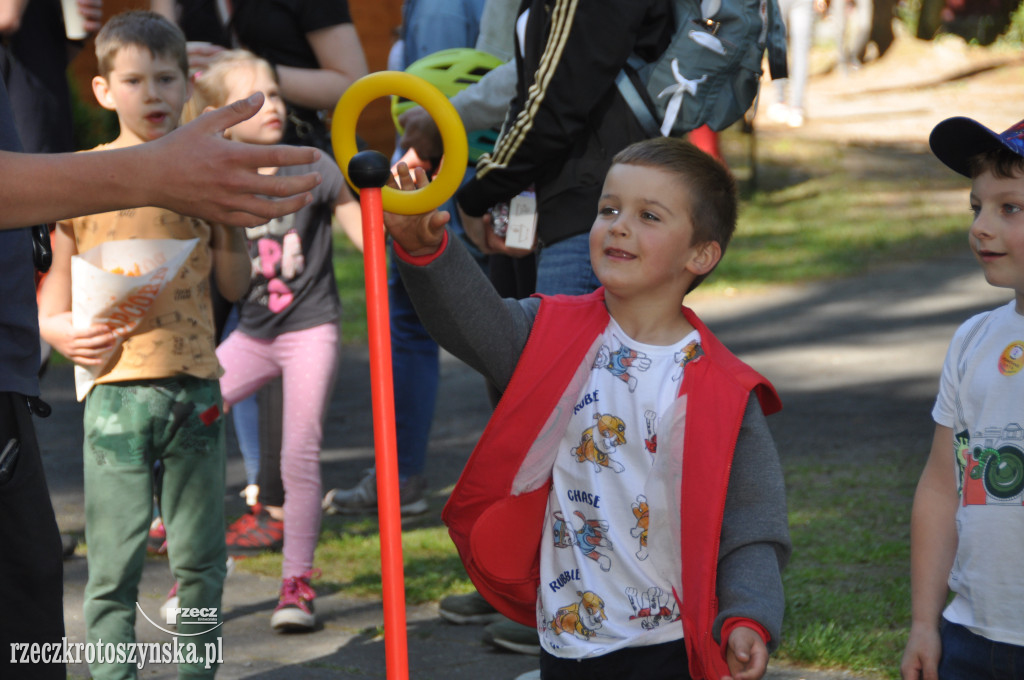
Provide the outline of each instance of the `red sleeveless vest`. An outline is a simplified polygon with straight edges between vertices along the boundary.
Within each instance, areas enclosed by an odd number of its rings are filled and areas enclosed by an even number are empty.
[[[502,614],[525,625],[535,626],[540,547],[545,530],[545,512],[550,483],[532,491],[512,496],[512,484],[526,455],[589,350],[609,322],[602,288],[588,295],[543,297],[525,348],[508,385],[441,515],[470,577],[480,593]],[[687,320],[699,331],[705,355],[687,364],[679,394],[694,394],[688,401],[684,451],[714,452],[718,455],[683,455],[682,524],[683,529],[682,619],[692,677],[700,679],[730,674],[711,630],[718,609],[715,589],[719,539],[733,452],[751,389],[755,392],[766,415],[782,408],[772,385],[723,346],[689,308],[682,308]]]

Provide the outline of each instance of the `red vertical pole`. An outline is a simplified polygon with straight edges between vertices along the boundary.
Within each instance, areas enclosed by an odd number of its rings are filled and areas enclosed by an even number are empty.
[[[387,159],[377,152],[365,152],[355,156],[349,166],[349,175],[360,188],[370,359],[370,367],[382,574],[386,667],[388,680],[408,680],[408,659],[398,471],[393,382],[389,320],[385,242],[381,188],[389,173]],[[354,167],[358,159],[373,166],[371,178],[367,178]],[[379,162],[383,159],[383,174],[381,178]],[[368,159],[367,154],[376,154],[379,158]]]

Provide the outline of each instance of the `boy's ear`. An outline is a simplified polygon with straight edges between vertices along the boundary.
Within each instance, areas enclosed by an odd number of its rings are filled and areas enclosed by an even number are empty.
[[[722,255],[721,245],[716,241],[709,241],[695,247],[696,252],[688,263],[686,269],[692,273],[699,276],[707,274],[714,269],[720,260]]]
[[[102,107],[108,110],[115,111],[117,107],[110,94],[109,82],[102,76],[96,75],[92,80],[92,87],[95,98]]]

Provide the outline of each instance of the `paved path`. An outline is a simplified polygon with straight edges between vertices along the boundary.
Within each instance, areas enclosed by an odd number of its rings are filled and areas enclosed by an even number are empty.
[[[769,420],[783,457],[832,455],[870,457],[896,449],[924,458],[931,436],[929,411],[946,345],[956,325],[971,314],[1009,299],[1007,293],[986,285],[969,255],[891,270],[837,283],[804,285],[753,295],[696,297],[692,303],[729,346],[774,381],[786,404],[783,411]],[[264,679],[385,678],[384,643],[375,633],[383,618],[379,601],[349,598],[343,591],[318,598],[317,607],[324,629],[304,636],[275,636],[269,631],[268,618],[276,602],[278,580],[237,571],[228,580],[225,591],[225,665],[218,677]],[[457,680],[487,678],[506,679],[536,667],[534,658],[492,651],[481,643],[478,628],[448,625],[438,618],[435,604],[408,608],[411,678]],[[372,461],[367,353],[358,348],[346,350],[326,429],[323,469],[325,487],[351,484]],[[450,357],[443,362],[442,390],[427,472],[432,490],[450,489],[490,411],[480,378]],[[43,381],[43,395],[54,406],[54,415],[39,425],[54,502],[63,530],[82,531],[80,406],[74,400],[69,369],[53,370]],[[77,556],[66,563],[65,596],[68,637],[73,641],[85,640],[80,601],[86,576],[86,558]],[[148,560],[139,597],[140,606],[153,620],[171,581],[165,560]],[[772,666],[769,680],[832,680],[854,676]],[[239,457],[230,459],[226,503],[235,515],[242,511],[237,492],[245,481]],[[160,642],[169,637],[141,619],[137,626],[140,640]],[[159,680],[175,677],[170,666],[148,666],[139,677]],[[431,498],[431,517],[437,518],[445,495],[437,490]],[[70,666],[72,677],[87,678],[85,666]]]

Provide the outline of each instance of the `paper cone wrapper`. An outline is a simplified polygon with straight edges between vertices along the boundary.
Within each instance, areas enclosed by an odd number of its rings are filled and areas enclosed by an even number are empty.
[[[107,357],[107,361],[127,335],[131,334],[148,314],[154,302],[169,282],[173,280],[199,240],[155,239],[133,239],[106,242],[71,258],[72,290],[72,323],[75,328],[86,328],[96,323],[108,325],[115,334],[115,346]],[[78,401],[82,401],[93,385],[95,380],[106,368],[106,361],[102,366],[75,366],[76,393]]]

